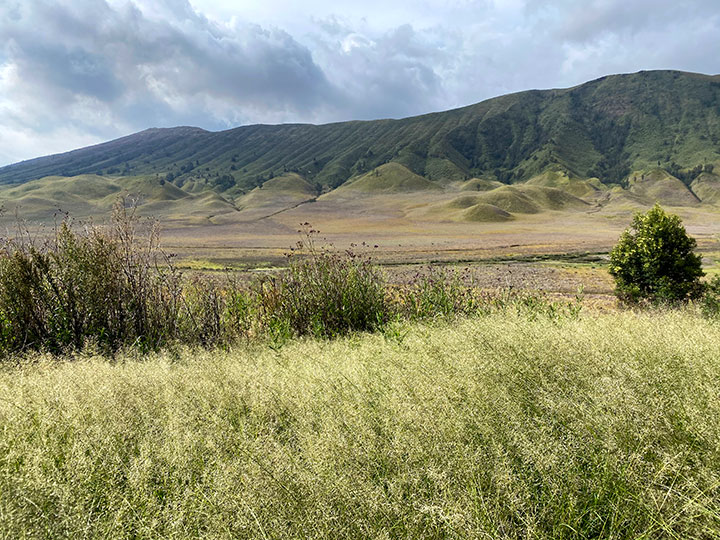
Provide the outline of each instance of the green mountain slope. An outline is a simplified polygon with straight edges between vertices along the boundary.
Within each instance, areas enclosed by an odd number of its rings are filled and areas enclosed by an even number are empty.
[[[150,129],[121,139],[59,155],[40,158],[0,168],[0,184],[20,183],[48,176],[72,176],[86,174],[135,176],[158,175],[188,193],[212,189],[236,198],[274,177],[294,172],[321,189],[334,189],[356,176],[364,175],[387,163],[398,163],[424,179],[442,184],[476,178],[511,183],[528,180],[551,170],[582,179],[596,177],[604,184],[624,184],[631,171],[641,171],[660,166],[689,185],[701,174],[703,165],[720,161],[720,77],[669,71],[656,71],[609,76],[569,89],[524,92],[500,97],[459,109],[398,120],[338,123],[323,125],[254,125],[214,133],[195,128]]]

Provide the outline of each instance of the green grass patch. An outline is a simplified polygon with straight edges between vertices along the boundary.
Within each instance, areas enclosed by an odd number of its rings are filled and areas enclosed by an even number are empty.
[[[378,167],[372,171],[342,186],[341,191],[350,190],[359,192],[374,193],[401,193],[426,190],[437,190],[442,189],[438,185],[414,173],[402,165],[395,163],[388,163]]]
[[[215,272],[228,270],[231,268],[229,265],[210,260],[202,259],[185,259],[176,264],[179,269],[184,269],[200,271],[211,271]]]
[[[720,364],[720,325],[686,312],[616,313],[566,319],[510,311],[439,325],[400,325],[382,334],[353,335],[333,341],[296,340],[277,351],[250,345],[232,351],[161,354],[138,360],[129,355],[109,364],[103,357],[80,356],[67,363],[45,358],[0,371],[0,530],[5,538],[716,538],[720,533]]]

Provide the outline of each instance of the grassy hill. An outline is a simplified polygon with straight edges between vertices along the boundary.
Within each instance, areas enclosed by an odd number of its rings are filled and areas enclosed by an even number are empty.
[[[203,216],[235,211],[232,201],[211,190],[189,193],[157,176],[111,177],[92,175],[81,175],[74,177],[46,177],[19,185],[0,187],[0,206],[9,214],[18,213],[22,218],[45,221],[50,217],[67,213],[80,218],[106,214],[118,197],[123,196],[137,204],[144,214],[165,218]]]
[[[704,172],[696,178],[691,185],[693,192],[701,201],[716,204],[720,202],[720,176],[713,174]]]
[[[428,190],[440,190],[440,186],[411,171],[406,167],[398,163],[387,163],[355,179],[350,180],[339,188],[342,191],[350,191],[358,193],[401,193]]]
[[[503,184],[495,180],[491,180],[478,178],[473,178],[461,184],[461,191],[485,191],[497,188],[503,186]]]
[[[563,171],[554,171],[550,170],[528,180],[526,184],[560,189],[578,197],[591,197],[607,188],[596,178],[583,179],[571,176]]]
[[[557,210],[571,211],[576,210],[589,210],[590,204],[586,201],[560,189],[549,187],[526,184],[506,186],[500,184],[500,187],[477,192],[462,190],[460,195],[449,200],[431,205],[426,210],[426,214],[437,219],[449,219],[461,221],[478,222],[507,221],[519,215],[537,214],[543,212]]]
[[[662,204],[670,204],[687,206],[696,204],[700,202],[697,196],[680,180],[662,169],[654,169],[645,174],[633,175],[629,180],[629,188],[631,192],[653,202],[658,202]]]
[[[300,202],[314,199],[318,194],[317,189],[300,176],[294,173],[288,173],[284,175],[269,180],[262,185],[254,189],[247,194],[238,199],[237,204],[240,209],[244,209],[280,205],[291,206]]]
[[[63,154],[34,159],[0,169],[0,183],[18,183],[49,176],[73,176],[86,174],[136,176],[157,174],[188,192],[211,189],[237,197],[274,177],[293,171],[315,185],[331,189],[389,163],[399,164],[430,181],[441,183],[479,178],[507,183],[525,181],[553,170],[581,180],[596,177],[604,184],[624,183],[630,173],[660,166],[689,185],[698,175],[697,167],[720,161],[720,77],[670,71],[653,71],[609,76],[569,89],[522,92],[491,99],[468,107],[398,120],[356,121],[322,125],[252,125],[219,132],[209,132],[196,128],[151,129],[117,140]]]

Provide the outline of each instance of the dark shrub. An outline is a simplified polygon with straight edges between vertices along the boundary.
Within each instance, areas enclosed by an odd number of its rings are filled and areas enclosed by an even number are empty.
[[[611,252],[609,271],[615,279],[617,295],[624,301],[632,303],[642,300],[649,300],[655,302],[673,302],[684,301],[699,297],[703,290],[700,279],[704,274],[701,263],[701,257],[693,253],[697,242],[687,234],[678,216],[666,214],[662,208],[657,204],[646,213],[636,213],[630,228],[623,232],[618,243]]]
[[[145,349],[159,347],[176,337],[181,288],[179,276],[167,264],[163,270],[159,260],[163,253],[158,249],[156,230],[151,227],[142,239],[136,237],[136,220],[120,203],[115,210],[112,225],[107,229],[92,226],[74,229],[67,220],[58,227],[53,238],[38,245],[28,235],[6,242],[0,257],[0,317],[2,348],[6,352],[40,349],[55,352],[70,349],[79,349],[91,342],[105,350],[114,350],[127,345],[137,345]]]
[[[178,341],[207,347],[226,346],[241,337],[248,336],[252,329],[255,312],[254,301],[249,291],[229,276],[224,279],[202,276],[196,276],[183,282],[183,291],[182,296],[183,308],[180,312]]]

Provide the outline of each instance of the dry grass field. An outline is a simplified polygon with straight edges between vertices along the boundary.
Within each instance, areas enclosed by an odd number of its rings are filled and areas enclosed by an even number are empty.
[[[177,254],[180,265],[193,270],[220,270],[226,267],[250,271],[265,271],[284,266],[286,253],[300,238],[300,223],[310,223],[318,232],[321,240],[340,249],[352,247],[371,253],[375,261],[383,266],[392,279],[401,280],[416,273],[428,264],[470,269],[477,285],[488,288],[512,286],[518,288],[566,294],[573,293],[582,285],[588,295],[609,296],[612,292],[612,282],[605,269],[607,254],[631,219],[636,208],[588,208],[547,211],[535,214],[518,214],[513,220],[498,222],[469,222],[443,218],[426,210],[453,199],[453,193],[424,193],[343,196],[338,195],[286,210],[276,210],[274,215],[264,218],[242,212],[219,223],[206,222],[200,225],[174,220],[163,220],[163,244],[167,250]],[[689,233],[696,238],[707,269],[712,273],[718,253],[718,236],[720,232],[720,212],[715,206],[668,207],[668,211],[682,216]]]
[[[718,399],[720,326],[691,312],[606,313],[567,318],[513,310],[444,323],[401,325],[376,334],[356,334],[337,340],[297,340],[275,350],[258,344],[221,351],[182,350],[143,357],[119,355],[114,360],[82,353],[64,361],[44,357],[0,370],[0,538],[309,538],[568,538],[708,538],[720,537],[720,403]]]

